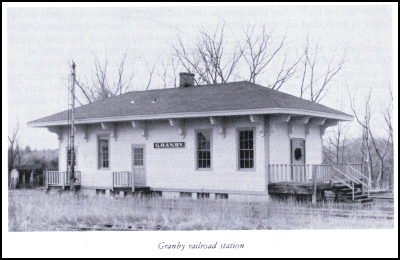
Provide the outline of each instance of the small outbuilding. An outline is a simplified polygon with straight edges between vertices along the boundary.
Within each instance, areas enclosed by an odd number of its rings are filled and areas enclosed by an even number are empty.
[[[13,167],[11,171],[11,179],[10,186],[12,189],[19,188],[34,188],[38,186],[42,186],[44,182],[43,171],[34,165],[30,165],[26,164],[27,165],[18,165]]]

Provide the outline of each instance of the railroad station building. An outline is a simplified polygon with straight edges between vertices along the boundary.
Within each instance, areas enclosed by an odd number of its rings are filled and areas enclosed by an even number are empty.
[[[328,107],[259,85],[246,81],[206,85],[194,85],[194,73],[180,73],[180,86],[176,88],[131,92],[75,108],[75,158],[76,184],[84,194],[108,193],[112,194],[136,192],[144,189],[167,198],[190,197],[195,198],[250,200],[268,200],[269,186],[274,183],[285,182],[308,182],[313,178],[313,174],[319,174],[322,182],[326,171],[323,165],[323,144],[322,137],[328,127],[336,125],[340,121],[353,120],[352,116]],[[70,129],[69,110],[27,123],[33,127],[47,127],[49,131],[58,135],[59,145],[59,172],[47,172],[47,188],[68,187],[69,181],[66,174],[72,162],[68,147]]]

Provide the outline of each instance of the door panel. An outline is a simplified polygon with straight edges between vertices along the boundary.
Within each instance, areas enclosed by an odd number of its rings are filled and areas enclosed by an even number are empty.
[[[304,168],[305,162],[305,144],[303,139],[291,139],[291,154],[292,174],[292,181],[304,181],[306,177],[305,176],[305,166]]]
[[[145,186],[146,184],[146,178],[145,157],[145,145],[143,144],[140,145],[136,144],[132,146],[132,171],[134,175],[135,186]]]

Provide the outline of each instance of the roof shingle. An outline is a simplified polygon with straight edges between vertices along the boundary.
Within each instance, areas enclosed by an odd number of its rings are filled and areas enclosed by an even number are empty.
[[[133,115],[138,116],[149,116],[166,114],[205,112],[226,111],[281,108],[319,112],[342,116],[352,117],[349,115],[331,108],[278,91],[245,81],[237,82],[176,88],[156,90],[140,91],[130,92],[103,100],[78,107],[75,110],[75,119],[90,119],[129,116]],[[68,119],[68,112],[64,111],[27,123],[34,124],[50,122],[63,121]]]

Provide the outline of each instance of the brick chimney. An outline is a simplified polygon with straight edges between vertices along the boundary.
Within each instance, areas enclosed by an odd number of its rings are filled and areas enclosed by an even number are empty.
[[[179,87],[189,87],[194,85],[194,80],[195,74],[188,72],[180,72],[179,74],[180,76]]]

